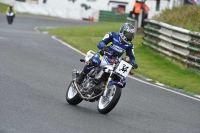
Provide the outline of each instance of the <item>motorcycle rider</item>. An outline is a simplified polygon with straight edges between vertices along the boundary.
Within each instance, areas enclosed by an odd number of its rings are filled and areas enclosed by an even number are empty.
[[[13,12],[14,13],[13,20],[16,14],[16,11],[13,4],[10,4],[8,8],[7,6],[6,14],[8,12]]]
[[[79,85],[82,82],[87,74],[88,73],[95,67],[99,66],[101,61],[101,55],[106,55],[108,59],[112,59],[116,58],[117,56],[119,59],[126,50],[126,55],[130,57],[130,63],[132,64],[133,68],[137,69],[138,68],[138,64],[137,66],[135,58],[134,53],[134,46],[132,42],[131,42],[134,37],[135,29],[135,28],[132,24],[128,23],[124,23],[120,28],[119,32],[108,32],[104,37],[98,44],[97,46],[100,50],[101,51],[97,54],[93,54],[95,55],[90,59],[90,64],[86,63],[82,71],[78,77],[77,77],[76,81]],[[110,55],[105,52],[112,52],[114,54]],[[111,43],[110,45],[108,44]],[[111,61],[113,60],[109,60]]]

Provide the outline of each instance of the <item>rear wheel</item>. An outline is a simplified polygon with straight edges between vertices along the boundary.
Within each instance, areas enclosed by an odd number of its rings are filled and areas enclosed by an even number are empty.
[[[110,112],[116,105],[118,102],[121,96],[122,90],[122,88],[116,85],[113,85],[109,87],[108,90],[107,95],[105,96],[101,96],[98,102],[98,103],[97,107],[99,112],[102,114],[106,114]]]
[[[80,103],[81,101],[82,103],[83,98],[82,100],[78,93],[76,89],[74,83],[73,85],[73,81],[72,81],[69,86],[66,93],[66,100],[69,104],[74,105],[76,105]]]

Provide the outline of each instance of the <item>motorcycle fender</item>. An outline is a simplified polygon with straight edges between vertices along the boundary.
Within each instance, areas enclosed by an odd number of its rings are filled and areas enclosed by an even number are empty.
[[[108,85],[109,86],[113,85],[117,85],[121,87],[122,88],[124,88],[126,84],[126,79],[124,78],[123,80],[119,81],[115,81],[111,80]]]

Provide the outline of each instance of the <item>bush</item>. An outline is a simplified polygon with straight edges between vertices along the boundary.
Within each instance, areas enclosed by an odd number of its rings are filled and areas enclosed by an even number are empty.
[[[171,10],[170,9],[166,9],[162,11],[160,15],[157,15],[153,17],[153,19],[159,21],[170,24],[171,25],[179,27],[193,31],[200,32],[200,23],[199,25],[200,19],[200,7],[199,7],[196,5],[187,5],[180,7],[176,7]]]

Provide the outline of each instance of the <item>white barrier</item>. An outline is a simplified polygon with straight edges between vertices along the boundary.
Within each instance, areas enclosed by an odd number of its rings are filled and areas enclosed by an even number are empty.
[[[8,4],[14,4],[15,2],[15,0],[0,0],[1,4],[2,3],[10,5]]]
[[[184,63],[185,64],[189,67],[196,69],[198,71],[200,71],[200,33],[191,31],[177,27],[161,22],[160,22],[153,20],[144,20],[148,23],[147,24],[144,28],[144,34],[145,32],[144,40],[143,44],[152,48],[157,51],[177,60]]]
[[[39,15],[42,15],[56,17],[66,18],[73,19],[82,20],[82,18],[91,14],[96,11],[92,10],[86,14],[83,10],[82,8],[78,7],[71,6],[64,8],[58,8],[54,6],[46,4],[36,4],[30,3],[20,2],[13,0],[0,0],[0,2],[4,3],[5,4],[14,4],[14,6],[17,11],[18,12],[23,13],[27,13]]]
[[[135,0],[113,0],[115,1],[107,0],[59,0],[46,0],[46,3],[44,3],[44,0],[39,0],[35,1],[29,0],[25,0],[27,5],[28,7],[24,9],[20,9],[20,8],[24,8],[24,6],[20,6],[17,9],[18,12],[24,11],[28,13],[38,14],[38,12],[33,12],[35,11],[31,10],[32,6],[29,6],[27,3],[32,3],[35,9],[39,10],[40,15],[44,15],[48,14],[52,16],[59,15],[56,17],[63,17],[73,19],[79,19],[92,17],[97,19],[95,20],[97,21],[98,16],[93,16],[94,12],[96,12],[100,10],[104,10],[109,11],[113,10],[113,8],[117,8],[118,6],[123,5],[125,6],[125,13],[129,13],[132,9],[133,11],[133,6],[135,2]],[[149,7],[151,9],[149,13],[148,12],[148,17],[150,18],[155,15],[160,13],[160,11],[169,7],[169,1],[163,0],[161,0],[160,5],[159,12],[156,8],[157,1],[146,1],[146,3]],[[25,3],[20,1],[12,0],[0,0],[0,2],[7,4],[11,4],[11,3],[15,5],[15,3]],[[81,7],[82,4],[86,4],[89,8],[88,10],[83,7]],[[34,5],[38,5],[36,9]],[[28,8],[27,12],[24,10]],[[40,8],[45,8],[44,10]],[[176,1],[180,1],[182,0],[178,0]],[[62,14],[59,12],[63,12]],[[49,13],[46,12],[49,11]]]

